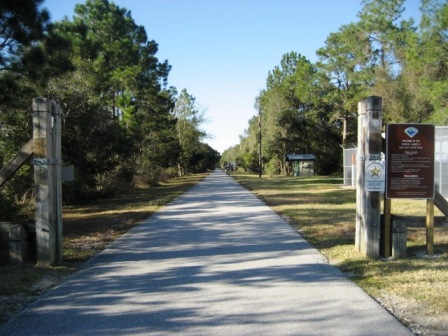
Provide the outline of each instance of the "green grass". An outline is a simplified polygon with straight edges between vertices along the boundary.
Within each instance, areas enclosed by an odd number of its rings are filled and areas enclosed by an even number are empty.
[[[68,275],[79,269],[80,265],[102,250],[108,245],[130,229],[203,179],[207,174],[197,174],[182,177],[163,183],[156,187],[144,188],[137,188],[113,198],[98,200],[79,206],[64,207],[63,212],[64,238],[63,263],[55,267],[37,267],[33,265],[28,265],[24,267],[0,266],[0,324],[6,321],[17,313],[36,297],[51,286],[56,284]]]
[[[64,234],[64,265],[77,265],[85,261],[106,247],[106,246],[140,222],[144,220],[163,206],[193,186],[205,177],[205,173],[186,176],[163,183],[156,187],[144,188],[137,188],[113,198],[98,200],[82,206],[64,208],[63,212]]]
[[[259,177],[254,175],[234,174],[236,180],[255,194],[278,213],[287,217],[291,225],[326,256],[330,263],[337,266],[374,298],[385,296],[401,298],[410,302],[418,302],[420,308],[425,307],[421,315],[436,313],[448,318],[448,225],[436,227],[434,235],[435,249],[435,256],[430,258],[425,255],[426,247],[425,227],[409,227],[407,241],[408,257],[400,259],[373,259],[365,257],[355,249],[356,195],[355,190],[341,188],[342,179],[331,177]],[[421,200],[392,200],[392,212],[397,215],[416,216],[425,216],[426,202]],[[436,210],[435,216],[442,216],[440,212]]]
[[[278,213],[287,217],[291,225],[326,256],[330,263],[337,266],[374,298],[381,301],[386,297],[395,297],[406,300],[406,313],[400,313],[389,307],[406,324],[412,324],[405,316],[411,309],[410,302],[417,302],[415,310],[420,316],[443,317],[448,321],[448,226],[435,227],[435,257],[429,258],[425,256],[425,229],[421,227],[408,227],[408,257],[396,260],[388,259],[372,259],[362,256],[354,247],[356,199],[355,191],[341,188],[342,179],[331,177],[265,177],[261,179],[253,175],[233,174],[234,178],[268,204]],[[56,283],[76,270],[81,264],[103,249],[111,242],[201,180],[206,175],[194,175],[171,181],[152,188],[136,189],[112,199],[100,200],[81,206],[64,208],[64,263],[57,267],[40,268],[32,266],[24,267],[0,267],[0,323],[6,321],[48,287],[35,286],[50,277]],[[392,204],[392,213],[410,216],[425,216],[425,201],[394,200]],[[437,216],[442,215],[436,211]]]

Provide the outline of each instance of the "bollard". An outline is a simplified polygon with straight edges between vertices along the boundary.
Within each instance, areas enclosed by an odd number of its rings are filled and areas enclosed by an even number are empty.
[[[13,224],[10,226],[9,239],[9,249],[10,263],[12,264],[21,265],[25,264],[28,259],[28,235],[23,225],[17,224]]]
[[[397,217],[392,219],[392,258],[402,258],[406,257],[407,253],[407,228],[406,221]]]

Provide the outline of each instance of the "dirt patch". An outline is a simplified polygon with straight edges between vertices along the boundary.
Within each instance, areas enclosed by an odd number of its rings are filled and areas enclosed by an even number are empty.
[[[448,335],[448,316],[442,314],[436,311],[432,311],[424,302],[406,299],[385,292],[380,294],[380,296],[376,298],[377,301],[399,320],[409,328],[417,335]]]

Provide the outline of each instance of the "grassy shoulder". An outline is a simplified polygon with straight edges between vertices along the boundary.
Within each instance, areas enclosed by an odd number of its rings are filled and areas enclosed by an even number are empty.
[[[256,175],[234,174],[233,177],[240,183],[255,194],[274,210],[288,220],[292,226],[327,257],[330,263],[337,266],[368,293],[382,304],[414,331],[418,333],[443,334],[448,330],[448,225],[436,227],[434,236],[435,248],[435,256],[430,258],[425,255],[426,239],[424,227],[409,227],[407,239],[408,257],[400,259],[374,259],[363,257],[355,248],[356,194],[355,190],[341,188],[342,179],[329,177],[287,177],[281,176],[260,178]],[[392,200],[392,212],[397,215],[416,216],[425,216],[426,202],[421,200]],[[443,215],[436,210],[436,216]]]
[[[31,265],[20,267],[0,266],[0,324],[5,322],[16,314],[43,292],[49,288],[59,283],[67,276],[78,270],[83,263],[104,249],[111,243],[140,222],[146,219],[155,212],[202,180],[207,174],[196,174],[182,177],[163,183],[155,187],[134,189],[113,198],[98,200],[79,206],[64,207],[63,212],[64,238],[63,264],[53,267],[38,267]]]

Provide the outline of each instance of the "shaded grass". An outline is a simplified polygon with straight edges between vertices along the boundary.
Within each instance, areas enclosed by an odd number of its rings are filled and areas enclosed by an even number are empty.
[[[445,316],[448,322],[448,225],[436,227],[434,235],[435,249],[435,256],[431,258],[425,255],[426,247],[425,227],[408,227],[408,257],[396,260],[388,259],[373,259],[362,256],[355,248],[356,206],[356,190],[342,189],[343,178],[309,177],[265,177],[261,179],[252,175],[235,174],[233,176],[237,181],[250,190],[282,216],[286,216],[292,226],[327,257],[330,263],[336,265],[369,294],[380,301],[385,297],[399,297],[411,302],[418,302],[416,309],[418,314],[430,318],[437,312],[438,316]],[[426,202],[421,200],[392,200],[392,212],[397,215],[416,216],[425,216]],[[403,316],[398,316],[408,325],[414,323]],[[436,210],[435,216],[442,216],[440,212]]]
[[[189,189],[203,179],[207,174],[195,174],[176,179],[163,183],[156,187],[141,189],[134,189],[113,198],[98,200],[79,206],[63,207],[63,217],[64,255],[62,264],[55,267],[39,267],[32,265],[27,265],[23,267],[0,266],[0,323],[4,322],[13,316],[37,296],[50,287],[60,282],[63,278],[77,270],[82,264],[130,229],[147,218],[162,207]]]

